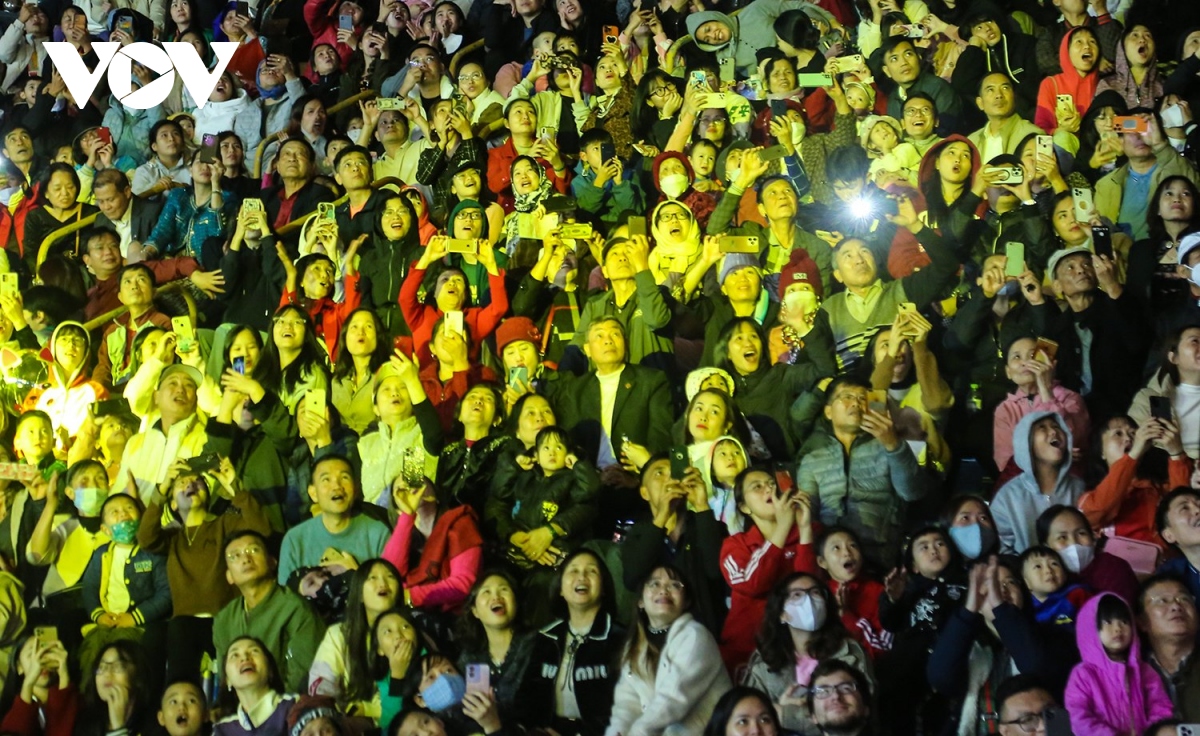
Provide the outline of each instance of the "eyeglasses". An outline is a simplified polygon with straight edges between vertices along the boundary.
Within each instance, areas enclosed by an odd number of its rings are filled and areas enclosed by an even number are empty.
[[[64,345],[74,345],[79,347],[86,346],[87,343],[85,339],[76,335],[63,335],[58,338],[57,342],[61,343]]]
[[[682,581],[670,580],[665,581],[656,579],[649,581],[646,585],[647,589],[656,592],[660,592],[664,590],[668,590],[672,592],[681,592],[686,586]]]
[[[1147,599],[1146,603],[1147,607],[1164,607],[1173,604],[1177,604],[1182,606],[1195,605],[1195,598],[1189,594],[1180,594],[1175,596],[1154,596]]]
[[[905,109],[903,112],[904,117],[910,118],[915,117],[930,117],[932,113],[931,109],[919,107],[911,107]]]
[[[658,218],[659,222],[683,222],[688,220],[689,218],[688,214],[684,212],[666,212],[660,214]]]
[[[467,82],[479,81],[483,79],[482,73],[476,72],[466,73],[458,75],[458,80],[460,83]]]
[[[229,562],[235,562],[243,558],[249,559],[251,557],[256,556],[263,551],[261,547],[256,545],[251,545],[239,551],[230,552],[226,554],[226,560]]]
[[[111,673],[122,673],[127,671],[128,665],[124,662],[119,660],[112,662],[100,662],[97,666],[97,673],[102,673],[106,674]]]
[[[477,210],[464,210],[457,215],[456,218],[472,221],[479,221],[483,219],[483,213]]]
[[[668,86],[661,86],[650,89],[650,96],[655,97],[660,97],[665,95],[669,93],[672,88]]]
[[[836,685],[812,687],[811,692],[814,699],[823,700],[829,699],[835,695],[846,695],[857,692],[857,685],[853,682],[844,682]]]
[[[1036,713],[1030,713],[1010,721],[1000,721],[999,725],[1015,725],[1024,733],[1034,733],[1045,724],[1045,716],[1049,709]]]
[[[813,587],[791,590],[788,594],[788,600],[802,600],[814,595],[820,598],[821,594],[821,589],[818,585]]]

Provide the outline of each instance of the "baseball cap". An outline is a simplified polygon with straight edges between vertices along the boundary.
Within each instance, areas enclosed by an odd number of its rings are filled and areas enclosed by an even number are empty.
[[[170,376],[182,373],[192,380],[197,389],[203,384],[203,377],[199,370],[193,367],[179,363],[173,363],[165,368],[160,375],[155,389],[160,388],[162,385]]]
[[[1057,266],[1063,259],[1078,254],[1082,254],[1093,255],[1092,251],[1088,248],[1083,246],[1076,246],[1068,248],[1061,249],[1052,254],[1048,261],[1047,272],[1052,280],[1054,279]]]

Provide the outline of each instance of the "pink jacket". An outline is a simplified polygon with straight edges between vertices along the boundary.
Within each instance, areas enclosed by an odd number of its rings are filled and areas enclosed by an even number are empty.
[[[1073,732],[1090,736],[1121,736],[1130,732],[1141,733],[1153,722],[1172,716],[1173,708],[1161,680],[1150,664],[1141,661],[1139,637],[1134,629],[1126,660],[1122,662],[1110,659],[1100,641],[1097,624],[1097,608],[1102,599],[1111,596],[1125,602],[1120,596],[1110,593],[1092,597],[1081,609],[1076,620],[1076,638],[1082,661],[1071,671],[1064,698]]]
[[[1086,447],[1089,435],[1090,421],[1086,405],[1080,394],[1065,388],[1056,382],[1052,388],[1053,402],[1043,402],[1038,393],[1031,396],[1018,390],[1012,393],[995,409],[993,435],[994,459],[998,470],[1002,472],[1013,456],[1013,431],[1019,421],[1028,414],[1041,411],[1054,411],[1065,419],[1071,432],[1075,447]]]

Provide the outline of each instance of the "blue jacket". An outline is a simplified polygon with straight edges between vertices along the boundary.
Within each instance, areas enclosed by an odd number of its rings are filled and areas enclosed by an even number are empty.
[[[1157,570],[1155,574],[1170,574],[1183,581],[1191,594],[1195,597],[1200,598],[1200,571],[1191,565],[1187,558],[1181,556],[1166,560]]]
[[[170,589],[168,583],[166,557],[151,553],[135,545],[126,562],[124,582],[128,590],[130,601],[129,612],[139,626],[152,622],[168,618],[172,610]],[[107,587],[112,558],[112,542],[99,548],[92,557],[83,575],[82,586],[83,601],[93,622],[97,621],[101,615],[107,613],[102,604],[103,593]]]
[[[207,203],[198,207],[195,202],[193,186],[172,189],[166,196],[164,207],[146,245],[154,245],[164,257],[186,255],[199,261],[203,270],[217,270],[220,266],[224,236],[224,224],[235,220],[240,203],[232,192],[222,191],[223,205],[220,211],[212,210]],[[212,246],[204,247],[211,240]]]

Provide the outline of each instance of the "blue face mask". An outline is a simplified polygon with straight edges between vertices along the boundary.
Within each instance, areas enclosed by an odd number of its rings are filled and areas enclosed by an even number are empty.
[[[445,711],[460,704],[465,693],[465,679],[457,673],[443,673],[437,677],[429,687],[421,691],[421,695],[429,709],[435,712]]]
[[[127,519],[116,523],[110,529],[110,536],[115,543],[122,544],[132,544],[136,541],[136,537],[138,528],[138,520]]]
[[[950,537],[962,555],[969,560],[979,559],[985,552],[991,551],[997,540],[996,532],[992,527],[975,523],[967,526],[954,526],[949,529]]]
[[[95,487],[75,488],[74,495],[74,504],[81,516],[94,517],[98,516],[108,493],[106,489]]]

